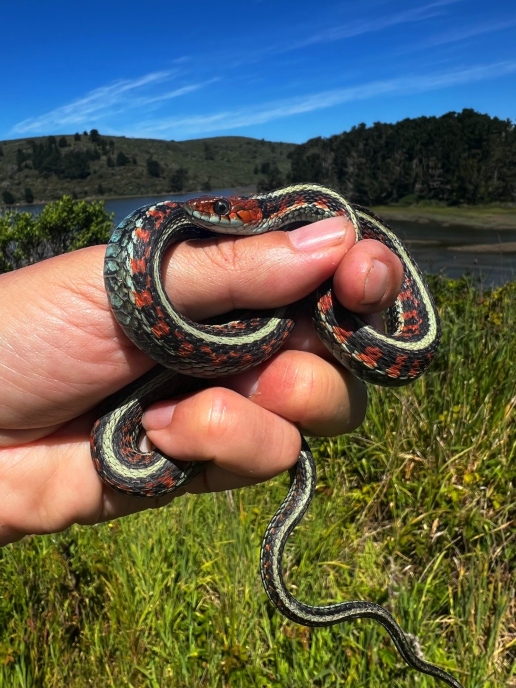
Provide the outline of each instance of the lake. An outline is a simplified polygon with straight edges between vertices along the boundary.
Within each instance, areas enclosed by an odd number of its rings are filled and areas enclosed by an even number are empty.
[[[462,226],[445,226],[434,223],[424,223],[397,221],[392,221],[390,225],[407,245],[423,272],[435,274],[441,273],[452,278],[457,278],[465,274],[470,274],[479,280],[482,286],[488,287],[501,285],[508,281],[516,280],[516,250],[508,251],[503,249],[503,243],[516,242],[516,230],[481,229]],[[105,205],[107,211],[114,214],[115,225],[137,208],[148,204],[165,200],[163,196],[143,197],[106,200]],[[199,195],[198,191],[190,194],[170,196],[175,200],[185,200]],[[476,250],[463,250],[468,247],[482,246],[488,244],[493,246],[494,251]],[[40,212],[43,206],[35,205],[16,208],[36,213]],[[209,192],[216,195],[231,195],[232,191],[227,189]]]

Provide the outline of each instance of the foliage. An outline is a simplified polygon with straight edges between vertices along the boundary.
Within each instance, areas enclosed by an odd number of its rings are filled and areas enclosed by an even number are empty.
[[[266,176],[259,181],[257,185],[257,192],[267,192],[281,187],[284,183],[280,170],[277,164],[268,162],[262,165],[261,170]]]
[[[170,180],[170,191],[174,193],[178,193],[185,190],[188,177],[188,171],[186,168],[180,167],[171,175]]]
[[[119,151],[116,158],[116,165],[119,166],[123,166],[127,165],[130,161],[130,159],[123,151]]]
[[[38,216],[28,212],[15,212],[9,211],[0,216],[0,272],[10,271],[52,256],[87,246],[106,242],[112,229],[112,217],[106,211],[102,202],[87,203],[83,201],[77,201],[65,195],[61,200],[48,204]]]
[[[147,169],[149,176],[154,177],[160,177],[162,172],[160,163],[156,160],[151,157],[147,159],[146,163]]]
[[[374,205],[401,202],[411,195],[418,199],[433,200],[449,204],[501,202],[516,202],[516,128],[510,120],[501,120],[466,109],[459,113],[451,112],[439,117],[424,117],[403,120],[395,124],[375,123],[371,128],[362,124],[342,134],[325,139],[316,137],[292,151],[292,180],[302,182],[311,181],[330,185],[340,189],[350,200],[367,205]]]
[[[14,195],[8,189],[4,189],[2,193],[2,197],[4,205],[12,205],[15,203],[16,199]]]
[[[516,283],[481,293],[470,280],[432,279],[442,318],[444,335],[440,354],[432,370],[414,385],[398,390],[371,389],[367,419],[362,428],[349,436],[313,441],[319,471],[316,496],[285,557],[285,572],[299,598],[323,603],[354,598],[373,600],[387,606],[406,630],[416,635],[427,658],[454,673],[468,688],[516,687],[515,565],[516,561],[516,426],[515,417]],[[225,494],[184,496],[168,506],[94,528],[73,527],[61,535],[30,538],[0,551],[0,688],[80,688],[91,685],[178,688],[203,685],[207,688],[310,688],[363,688],[375,686],[438,688],[438,682],[407,669],[383,630],[371,621],[352,622],[327,629],[308,629],[291,624],[269,606],[258,576],[258,553],[262,532],[287,490],[284,476],[257,487]]]
[[[58,144],[55,137],[50,136],[42,142],[30,141],[32,154],[30,157],[32,168],[40,173],[45,178],[53,174],[62,179],[85,179],[91,174],[90,165],[91,160],[99,159],[100,155],[97,150],[75,148],[62,154],[60,149],[68,146],[65,136],[61,137]],[[21,170],[21,162],[27,159],[27,155],[22,149],[18,149],[18,166]],[[67,145],[63,147],[63,140]]]

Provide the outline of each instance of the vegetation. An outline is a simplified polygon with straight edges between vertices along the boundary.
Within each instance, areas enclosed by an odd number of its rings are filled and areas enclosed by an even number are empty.
[[[0,201],[7,204],[59,199],[66,193],[74,198],[89,198],[101,195],[116,196],[151,195],[228,188],[265,186],[285,182],[290,171],[289,153],[295,148],[294,144],[274,143],[241,137],[222,137],[181,142],[103,136],[96,130],[87,133],[55,137],[24,139],[3,142],[0,147],[0,188],[4,196]],[[27,199],[26,188],[31,191],[32,201]],[[272,170],[273,179],[267,170]]]
[[[88,203],[84,201],[76,201],[66,195],[61,200],[48,204],[39,215],[35,216],[28,212],[8,211],[0,217],[0,273],[10,271],[52,256],[91,245],[107,242],[112,229],[112,217],[105,209],[102,202]]]
[[[290,586],[301,599],[322,603],[357,598],[375,601],[389,608],[405,630],[416,636],[427,658],[451,671],[469,688],[516,688],[516,533],[516,392],[516,282],[482,293],[467,279],[456,281],[436,277],[431,280],[442,318],[444,335],[440,352],[429,374],[403,390],[371,389],[367,420],[359,431],[347,436],[312,441],[319,468],[317,496],[288,548],[285,567]],[[172,688],[190,686],[245,688],[410,686],[437,687],[437,682],[407,669],[382,628],[368,620],[323,629],[307,629],[288,622],[269,605],[259,579],[258,560],[261,535],[287,489],[285,476],[259,487],[224,494],[183,497],[165,509],[153,510],[94,528],[72,527],[61,535],[30,538],[0,550],[0,688],[81,688],[93,685]],[[110,193],[115,178],[132,188],[135,168],[149,184],[220,186],[202,166],[221,163],[226,139],[181,143],[147,142],[123,150],[94,131],[27,146],[28,155],[2,192],[38,198],[45,184],[55,193],[61,184]],[[90,204],[67,197],[47,206],[41,215],[6,212],[0,219],[0,271],[11,270],[47,256],[106,240],[112,222],[101,203]],[[255,184],[266,187],[278,172],[286,179],[287,148],[240,138],[228,142],[247,151]],[[90,176],[73,178],[75,162],[63,159],[81,145]],[[0,165],[14,165],[12,141],[1,145]],[[162,144],[174,146],[174,164],[165,161]],[[149,174],[148,160],[158,161],[160,177]],[[220,165],[221,174],[232,173],[230,161]],[[47,172],[52,155],[60,171]],[[100,151],[99,159],[87,153],[89,146]],[[34,149],[40,170],[32,168]],[[95,171],[103,163],[101,182]]]
[[[371,389],[368,417],[360,432],[330,440],[313,441],[319,468],[317,496],[288,549],[285,565],[290,583],[301,599],[324,603],[355,598],[374,600],[388,607],[406,630],[416,635],[427,658],[453,672],[469,688],[516,687],[515,565],[516,561],[516,428],[515,415],[516,283],[482,294],[467,280],[451,281],[435,278],[433,283],[444,325],[444,341],[433,369],[414,385],[399,390]],[[287,489],[285,476],[261,486],[225,494],[182,497],[166,509],[148,512],[94,528],[73,527],[59,536],[32,537],[0,551],[0,686],[12,688],[80,688],[92,685],[146,687],[336,687],[403,686],[438,687],[431,678],[416,675],[403,664],[385,632],[369,620],[323,629],[308,629],[291,624],[269,606],[258,576],[258,551],[263,530]]]
[[[442,116],[406,119],[395,124],[376,123],[368,128],[363,123],[347,132],[327,138],[315,138],[301,145],[268,142],[242,137],[219,137],[180,142],[105,136],[94,130],[75,135],[7,141],[0,144],[0,186],[4,194],[3,204],[29,202],[23,190],[30,188],[33,198],[40,200],[59,198],[65,193],[77,198],[92,197],[105,194],[112,196],[131,196],[245,187],[264,191],[291,182],[319,182],[340,190],[349,200],[369,206],[399,204],[404,208],[424,201],[444,205],[495,203],[516,204],[516,128],[513,123],[466,109],[459,113],[451,112]]]
[[[352,201],[370,206],[395,203],[412,204],[424,199],[452,205],[500,202],[516,203],[516,126],[509,120],[504,121],[466,109],[459,113],[451,112],[439,117],[424,117],[404,120],[393,125],[376,123],[370,128],[362,124],[348,132],[327,139],[316,138],[297,148],[292,154],[292,181],[312,180],[338,188]]]

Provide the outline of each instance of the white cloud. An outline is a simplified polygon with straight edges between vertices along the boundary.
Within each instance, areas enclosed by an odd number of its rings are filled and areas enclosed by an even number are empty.
[[[112,115],[128,109],[154,104],[167,100],[185,95],[202,87],[203,83],[191,84],[156,94],[147,92],[150,87],[170,81],[172,77],[177,75],[177,71],[165,70],[151,73],[132,80],[119,80],[111,84],[94,89],[84,96],[38,117],[26,119],[18,123],[10,131],[17,134],[29,134],[46,133],[50,131],[63,131],[73,127],[81,127],[85,125],[89,128],[95,120],[105,120]]]
[[[395,78],[346,88],[329,90],[311,94],[301,97],[267,103],[261,107],[254,106],[231,111],[229,110],[204,115],[186,116],[143,121],[135,124],[125,134],[130,136],[175,138],[218,131],[230,131],[234,129],[261,124],[271,121],[304,113],[333,107],[343,103],[369,99],[388,94],[407,94],[442,89],[499,77],[516,72],[516,62],[499,62],[446,72]]]

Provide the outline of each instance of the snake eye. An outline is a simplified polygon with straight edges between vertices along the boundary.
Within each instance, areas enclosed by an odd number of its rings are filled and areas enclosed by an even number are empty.
[[[217,215],[222,216],[227,215],[231,209],[231,205],[228,200],[224,198],[220,198],[214,202],[213,206],[213,210]]]

